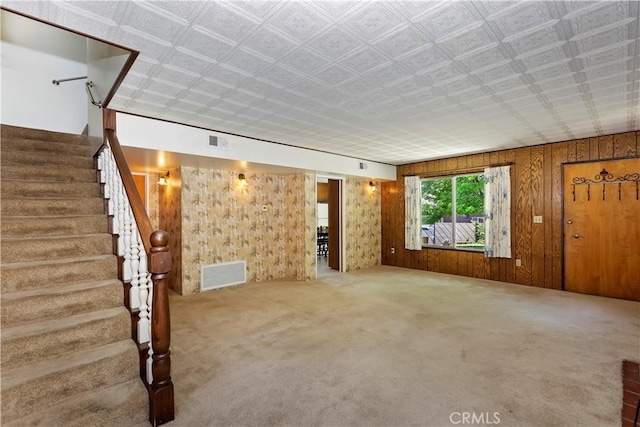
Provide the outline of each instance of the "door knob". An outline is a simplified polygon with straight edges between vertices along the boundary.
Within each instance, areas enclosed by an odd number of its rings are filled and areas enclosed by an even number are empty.
[[[574,234],[573,233],[572,238],[577,239],[580,237],[578,234]]]
[[[573,224],[573,222],[570,218],[568,221],[567,219],[567,224]]]

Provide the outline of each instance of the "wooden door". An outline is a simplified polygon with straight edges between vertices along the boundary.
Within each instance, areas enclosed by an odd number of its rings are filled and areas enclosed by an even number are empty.
[[[640,158],[566,165],[563,169],[564,179],[564,240],[565,290],[576,292],[640,301]]]
[[[328,265],[331,268],[340,271],[340,251],[341,245],[340,241],[341,235],[341,196],[340,181],[338,180],[328,179],[328,186],[329,190],[328,199],[328,246],[329,250]]]

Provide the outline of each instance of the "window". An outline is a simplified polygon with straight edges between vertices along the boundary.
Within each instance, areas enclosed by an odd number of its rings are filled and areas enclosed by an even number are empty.
[[[423,246],[444,247],[482,251],[484,250],[484,174],[462,175],[444,178],[426,179],[421,180],[422,200],[421,210],[422,218],[421,238]]]

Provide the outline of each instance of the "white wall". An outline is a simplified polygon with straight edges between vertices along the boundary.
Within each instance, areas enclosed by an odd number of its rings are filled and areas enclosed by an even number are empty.
[[[337,155],[234,136],[222,134],[192,127],[125,114],[118,113],[116,118],[118,134],[121,145],[131,147],[201,156],[245,161],[320,172],[324,174],[340,174],[378,179],[396,180],[396,166],[367,161],[368,170],[359,170],[359,159]],[[216,135],[228,139],[228,151],[216,149],[209,146],[209,135]]]
[[[1,37],[0,50],[1,102],[0,119],[2,123],[64,132],[81,133],[88,121],[84,90],[84,80],[63,83],[59,86],[53,86],[52,80],[86,75],[86,44],[85,37],[3,10],[0,12],[1,22],[0,31]]]
[[[317,227],[325,226],[328,227],[328,203],[317,203]]]
[[[81,134],[88,121],[84,80],[63,83],[59,86],[54,86],[51,80],[86,75],[87,69],[85,64],[56,56],[3,41],[0,45],[1,59],[1,111],[0,121],[5,124]]]
[[[104,102],[109,91],[113,86],[122,70],[129,56],[129,52],[92,39],[87,39],[87,81],[91,81],[94,85],[92,92],[97,101]],[[103,131],[102,110],[93,105],[86,96],[89,119],[89,136],[102,139]]]

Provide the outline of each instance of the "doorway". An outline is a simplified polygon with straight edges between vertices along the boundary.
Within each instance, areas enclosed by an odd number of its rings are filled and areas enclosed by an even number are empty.
[[[563,219],[564,239],[564,276],[565,290],[595,295],[640,301],[640,228],[640,158],[572,164],[563,165],[564,205]]]
[[[132,172],[133,179],[141,199],[146,210],[148,206],[148,175],[145,173],[138,173]]]
[[[342,215],[342,179],[330,177],[317,177],[317,277],[322,277],[342,271],[343,267],[342,256],[342,228],[343,224]]]

